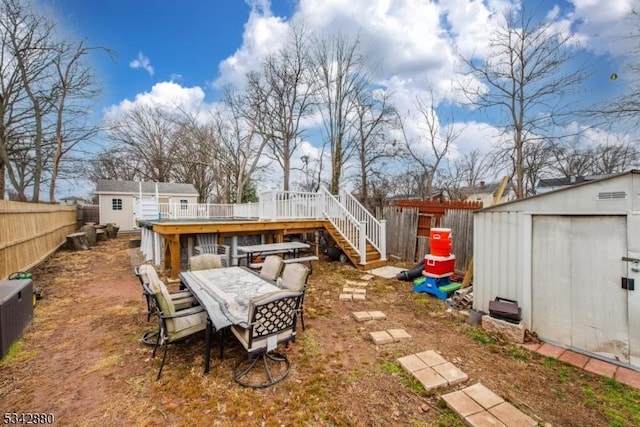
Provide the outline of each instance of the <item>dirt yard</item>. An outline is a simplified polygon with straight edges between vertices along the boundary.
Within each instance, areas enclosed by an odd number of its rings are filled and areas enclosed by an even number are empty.
[[[138,342],[142,333],[156,325],[148,322],[140,285],[132,272],[132,263],[139,259],[139,250],[129,248],[128,237],[123,236],[83,252],[60,251],[33,271],[36,285],[44,289],[44,299],[37,302],[34,321],[20,341],[0,363],[0,405],[4,413],[53,413],[56,425],[91,426],[143,425],[286,426],[309,425],[319,426],[464,425],[462,421],[442,404],[439,396],[457,387],[428,392],[399,368],[396,358],[433,348],[469,375],[468,385],[479,381],[543,425],[566,426],[614,426],[635,425],[640,421],[638,391],[511,345],[467,324],[465,315],[447,311],[444,303],[428,295],[412,293],[411,282],[373,278],[364,303],[337,300],[345,280],[359,280],[363,273],[347,265],[326,261],[316,262],[305,302],[307,328],[286,351],[293,365],[289,377],[274,387],[256,391],[238,386],[232,379],[232,366],[245,353],[232,337],[227,338],[223,361],[213,354],[211,373],[203,375],[202,334],[170,348],[162,379],[154,381],[161,358],[151,358],[151,348]],[[402,327],[413,337],[409,340],[377,347],[367,336],[370,331]],[[387,320],[359,323],[351,318],[351,312],[381,310],[387,314]]]

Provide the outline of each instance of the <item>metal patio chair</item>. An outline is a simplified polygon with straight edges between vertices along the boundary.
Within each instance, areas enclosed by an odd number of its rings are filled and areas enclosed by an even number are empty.
[[[156,379],[159,380],[166,360],[168,345],[183,340],[196,333],[206,330],[207,314],[205,310],[199,305],[180,310],[176,309],[164,284],[161,282],[154,284],[147,284],[143,285],[148,293],[154,301],[157,312],[158,323],[159,327],[152,355],[154,358],[159,345],[164,348],[161,364]]]
[[[262,388],[271,386],[283,380],[288,375],[290,368],[290,363],[286,355],[276,351],[279,344],[287,344],[295,339],[296,334],[295,330],[297,310],[302,296],[302,292],[283,290],[274,292],[255,298],[250,302],[248,323],[246,327],[235,325],[230,328],[232,332],[247,351],[248,356],[239,360],[233,369],[234,380],[242,386],[254,388]]]
[[[302,297],[300,301],[300,305],[298,308],[298,314],[300,318],[303,332],[305,330],[304,317],[304,296],[306,292],[308,279],[312,271],[305,265],[298,263],[293,263],[291,264],[285,264],[282,276],[277,279],[277,285],[282,288],[285,289],[302,292]]]

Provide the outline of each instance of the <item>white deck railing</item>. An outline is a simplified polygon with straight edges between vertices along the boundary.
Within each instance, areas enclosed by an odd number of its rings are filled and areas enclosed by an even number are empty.
[[[382,260],[386,260],[386,224],[384,220],[379,221],[372,215],[350,194],[344,193],[336,197],[323,188],[316,193],[306,192],[289,192],[273,191],[261,193],[259,202],[236,204],[157,203],[157,217],[152,214],[145,215],[145,218],[153,216],[160,219],[223,219],[227,218],[242,219],[278,220],[287,219],[328,219],[349,244],[357,251],[360,257],[360,264],[366,264],[366,247],[367,241],[380,252]],[[144,211],[141,206],[140,212]]]
[[[360,223],[364,222],[366,225],[366,232],[365,232],[367,239],[378,251],[382,256],[381,260],[386,260],[386,220],[378,220],[352,195],[345,192],[341,192],[340,201],[345,207],[356,219]]]
[[[323,216],[329,220],[335,228],[351,247],[358,252],[360,259],[359,264],[366,264],[366,224],[357,220],[336,197],[329,193],[326,189],[322,188],[319,192],[323,194],[324,206]]]

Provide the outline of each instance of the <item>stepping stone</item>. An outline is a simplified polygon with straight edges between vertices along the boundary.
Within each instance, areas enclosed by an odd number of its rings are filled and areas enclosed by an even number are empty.
[[[519,410],[508,402],[504,402],[490,409],[488,411],[503,423],[508,426],[527,426],[534,427],[538,425],[536,421]]]
[[[395,342],[399,341],[403,339],[409,339],[412,337],[403,329],[390,329],[386,331],[392,336],[392,337]]]
[[[362,281],[356,281],[348,280],[344,283],[347,285],[353,287],[353,286],[358,287],[366,287],[370,284],[369,283]]]
[[[477,383],[473,385],[465,388],[462,391],[483,407],[483,408],[488,409],[501,403],[505,400],[499,396],[482,384],[481,383]]]
[[[492,426],[501,427],[506,427],[503,423],[487,411],[482,411],[465,418],[466,424],[472,427],[494,427]]]
[[[353,294],[343,294],[345,293],[341,294],[340,293],[339,300],[345,300],[352,301]]]
[[[380,311],[372,311],[367,313],[371,316],[372,320],[383,320],[387,318],[386,314]]]
[[[342,292],[345,293],[354,293],[356,289],[348,287],[343,287],[343,288]]]
[[[432,368],[437,372],[445,379],[446,379],[449,385],[454,385],[468,380],[468,375],[451,363],[447,361],[446,363],[433,366]]]
[[[447,362],[442,356],[433,350],[430,350],[419,353],[415,355],[422,360],[427,366],[432,367],[436,365],[442,364]]]
[[[362,311],[363,312],[353,312],[352,314],[353,318],[359,322],[363,322],[365,321],[372,320],[372,317],[370,313]]]
[[[449,385],[446,379],[445,379],[435,371],[431,368],[427,367],[427,368],[416,371],[412,373],[415,378],[420,382],[427,391],[440,387]]]
[[[413,372],[424,369],[428,367],[422,360],[415,355],[411,355],[405,356],[396,360],[406,372],[413,375]]]
[[[447,406],[463,419],[471,415],[484,411],[484,408],[462,391],[456,391],[442,396],[442,399],[446,402]]]
[[[354,289],[352,293],[357,294],[366,294],[366,289],[357,288],[359,289]]]
[[[353,300],[366,300],[366,295],[364,294],[353,294],[352,297]]]
[[[393,341],[393,337],[386,331],[377,331],[375,332],[370,332],[370,335],[374,343],[378,345],[392,343]]]
[[[367,274],[360,277],[360,280],[366,281],[371,280],[374,276],[370,274]]]

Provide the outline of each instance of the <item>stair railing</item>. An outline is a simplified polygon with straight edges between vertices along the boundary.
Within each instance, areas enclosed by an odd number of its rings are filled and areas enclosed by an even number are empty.
[[[386,220],[378,220],[352,195],[344,191],[341,191],[340,200],[350,214],[359,222],[364,222],[366,225],[365,235],[366,233],[366,240],[381,254],[381,260],[386,260]]]
[[[360,259],[359,264],[363,265],[366,264],[366,224],[364,221],[360,222],[339,202],[337,198],[324,188],[321,188],[319,192],[323,196],[322,211],[324,217],[328,219],[333,226],[345,240],[359,255]]]

